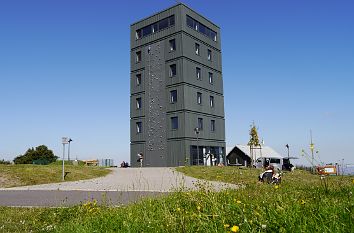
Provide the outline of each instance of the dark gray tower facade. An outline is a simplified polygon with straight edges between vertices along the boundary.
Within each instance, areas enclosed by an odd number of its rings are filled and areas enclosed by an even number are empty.
[[[142,20],[131,25],[131,75],[130,120],[131,166],[140,166],[138,159],[138,154],[143,153],[143,166],[169,166],[215,164],[225,161],[225,129],[223,84],[221,58],[220,29],[213,23],[183,4],[178,4],[174,6]]]

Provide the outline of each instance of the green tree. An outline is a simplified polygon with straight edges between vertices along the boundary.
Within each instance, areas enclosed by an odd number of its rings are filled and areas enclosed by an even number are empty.
[[[250,139],[248,143],[248,145],[250,148],[250,152],[251,162],[252,166],[255,165],[256,155],[253,153],[255,148],[260,147],[259,139],[257,129],[254,122],[253,121],[253,125],[252,123],[249,135],[250,133]]]
[[[258,134],[257,129],[253,121],[253,125],[252,123],[251,127],[249,135],[250,133],[250,139],[248,143],[248,146],[253,147],[255,147],[260,146]]]
[[[44,145],[41,145],[35,148],[29,148],[24,155],[20,155],[15,158],[14,161],[15,164],[32,164],[34,160],[45,160],[49,162],[49,163],[54,162],[58,159],[58,157],[54,155],[53,151],[48,149],[48,147]]]

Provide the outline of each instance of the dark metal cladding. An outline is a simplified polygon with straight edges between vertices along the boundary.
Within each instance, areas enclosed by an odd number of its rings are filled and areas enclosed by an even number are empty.
[[[205,153],[214,155],[208,157],[208,163],[216,163],[225,162],[225,129],[223,83],[221,60],[221,43],[220,28],[210,21],[181,3],[137,22],[131,25],[131,77],[130,118],[131,130],[130,134],[131,154],[131,166],[140,166],[138,154],[143,154],[143,166],[177,166],[189,164],[203,164]],[[195,128],[202,123],[203,128],[196,135]]]

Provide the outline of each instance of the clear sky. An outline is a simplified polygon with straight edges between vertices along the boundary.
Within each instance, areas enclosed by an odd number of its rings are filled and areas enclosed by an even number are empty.
[[[129,132],[130,24],[175,4],[173,0],[138,0],[134,1],[96,0],[0,0],[0,159],[12,159],[29,148],[45,144],[58,156],[62,155],[61,136],[72,137],[71,156],[81,159],[98,158],[113,158],[117,164],[124,160],[129,160]],[[210,1],[189,0],[183,2],[221,27],[221,34],[226,122],[226,141],[228,146],[248,143],[250,124],[254,121],[259,128],[259,133],[267,145],[286,155],[285,145],[289,143],[291,156],[301,156],[301,148],[309,152],[310,129],[312,129],[315,146],[323,162],[337,162],[343,159],[345,163],[354,163],[354,1],[350,0],[228,0]],[[294,163],[306,163],[303,158]]]

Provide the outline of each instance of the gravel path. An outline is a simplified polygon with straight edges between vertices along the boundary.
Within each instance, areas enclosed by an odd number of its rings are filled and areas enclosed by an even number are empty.
[[[47,184],[30,186],[24,186],[11,188],[1,189],[0,190],[51,190],[74,191],[72,190],[81,191],[127,191],[170,192],[176,189],[182,188],[193,189],[197,189],[196,184],[202,181],[186,176],[172,168],[111,168],[112,172],[108,176],[87,180]],[[204,183],[215,190],[219,190],[227,188],[237,188],[237,185],[222,183],[223,182],[203,181],[201,182]]]

